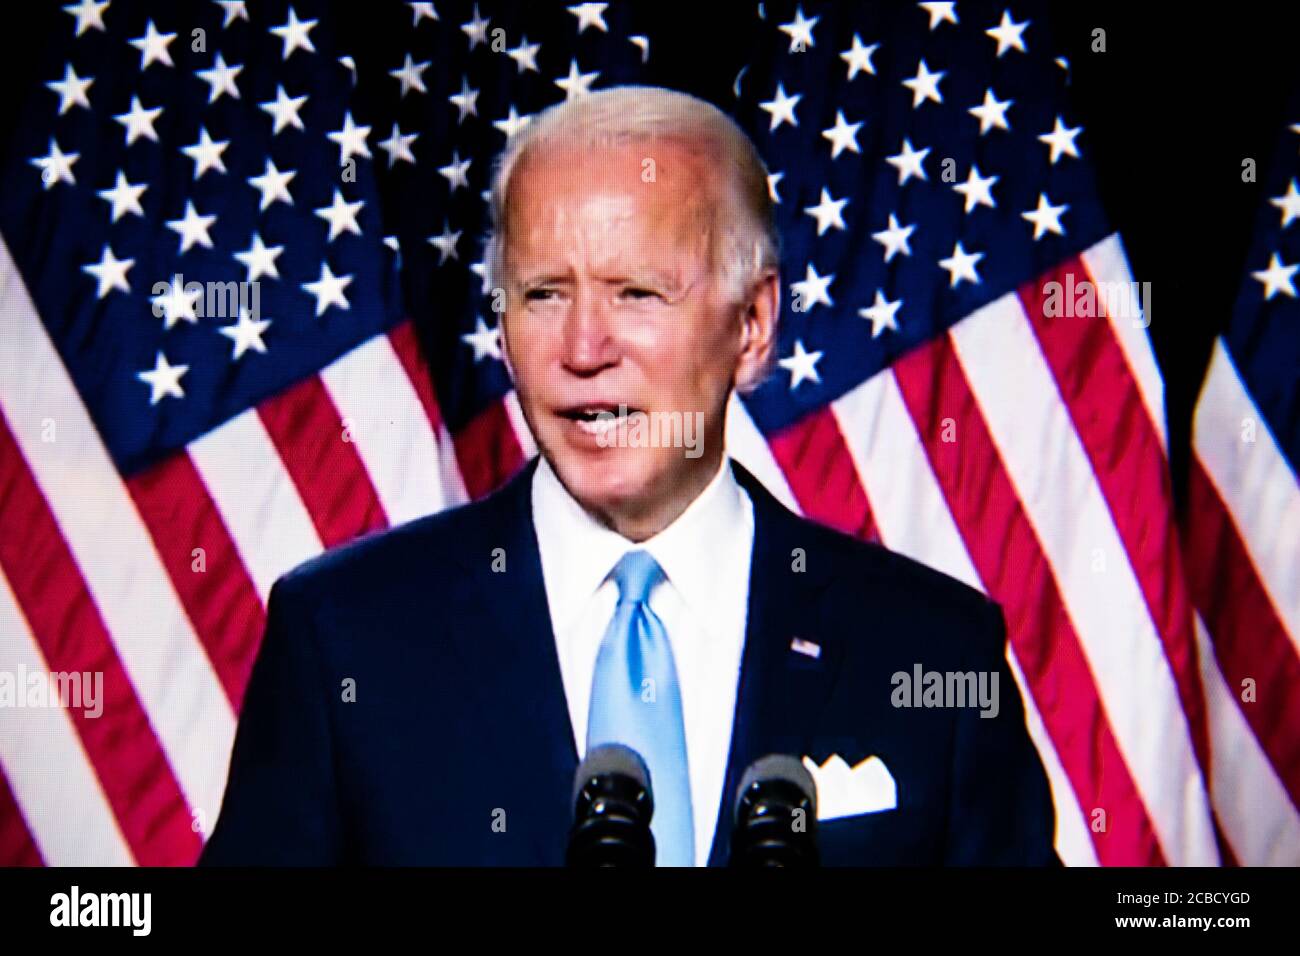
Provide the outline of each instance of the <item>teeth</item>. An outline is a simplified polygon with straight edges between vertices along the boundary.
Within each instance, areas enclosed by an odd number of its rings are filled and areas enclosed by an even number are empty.
[[[605,434],[615,428],[619,424],[620,418],[608,418],[589,420],[576,420],[575,423],[579,429],[589,434],[598,436]]]

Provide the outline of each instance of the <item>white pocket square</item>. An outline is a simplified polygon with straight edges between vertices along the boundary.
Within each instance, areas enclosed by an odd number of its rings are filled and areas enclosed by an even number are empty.
[[[896,809],[897,794],[895,781],[882,760],[876,756],[869,757],[850,768],[838,754],[833,754],[820,766],[810,757],[803,757],[803,763],[813,777],[817,788],[818,820],[823,821],[862,814]]]

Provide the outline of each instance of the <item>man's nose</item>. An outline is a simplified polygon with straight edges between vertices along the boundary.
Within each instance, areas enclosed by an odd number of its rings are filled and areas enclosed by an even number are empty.
[[[567,370],[577,375],[591,375],[615,363],[618,353],[609,309],[597,290],[579,289],[575,294],[565,322],[562,361]]]

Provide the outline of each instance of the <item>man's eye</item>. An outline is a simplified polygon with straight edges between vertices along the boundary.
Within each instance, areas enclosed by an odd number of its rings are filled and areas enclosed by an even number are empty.
[[[625,298],[639,301],[651,299],[660,298],[659,294],[652,290],[641,287],[628,287],[623,289],[621,295]]]
[[[525,291],[524,295],[525,301],[547,301],[553,298],[555,294],[554,290],[547,288],[536,288]]]

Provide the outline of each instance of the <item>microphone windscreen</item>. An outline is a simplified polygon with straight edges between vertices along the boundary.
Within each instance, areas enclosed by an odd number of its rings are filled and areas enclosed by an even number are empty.
[[[734,810],[738,812],[745,796],[751,786],[758,782],[784,781],[795,787],[806,796],[809,801],[814,819],[816,818],[817,804],[816,784],[811,774],[797,758],[783,754],[773,754],[761,758],[752,763],[744,774],[737,792]]]
[[[575,774],[570,804],[576,804],[578,795],[590,779],[612,773],[632,778],[648,793],[652,793],[649,770],[643,759],[634,749],[621,744],[609,743],[590,749]]]

